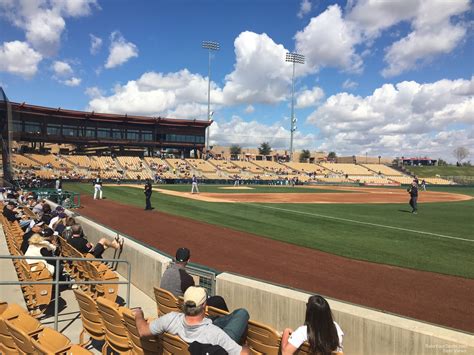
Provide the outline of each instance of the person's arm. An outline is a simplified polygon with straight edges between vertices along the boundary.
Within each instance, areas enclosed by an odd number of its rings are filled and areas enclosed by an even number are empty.
[[[288,340],[292,332],[292,329],[288,328],[286,328],[283,333],[281,343],[281,351],[282,355],[291,355],[295,353],[297,349],[297,348],[289,343]]]
[[[154,336],[151,331],[148,322],[145,320],[143,312],[141,308],[132,309],[135,316],[136,323],[137,329],[141,338],[149,338]]]
[[[242,349],[240,353],[242,355],[250,355],[251,353],[249,347],[245,345],[244,346],[243,344]]]

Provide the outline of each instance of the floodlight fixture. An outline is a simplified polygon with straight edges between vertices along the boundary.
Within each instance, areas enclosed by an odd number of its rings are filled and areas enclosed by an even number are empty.
[[[293,145],[294,133],[297,129],[296,124],[297,120],[294,115],[294,86],[295,68],[295,64],[305,64],[305,56],[294,52],[287,52],[286,54],[285,61],[293,63],[292,82],[292,92],[291,111],[290,124],[291,122],[290,133],[290,161],[294,160],[293,159]]]
[[[202,44],[202,48],[207,49],[208,51],[208,100],[207,117],[208,121],[210,121],[212,116],[210,108],[210,93],[211,71],[211,51],[217,51],[220,49],[220,45],[218,42],[212,41],[203,41]],[[208,154],[209,148],[209,127],[207,127],[206,130],[206,154]]]

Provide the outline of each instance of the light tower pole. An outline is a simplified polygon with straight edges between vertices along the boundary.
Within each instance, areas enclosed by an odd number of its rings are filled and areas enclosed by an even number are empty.
[[[210,94],[211,72],[211,51],[216,51],[220,49],[220,45],[218,42],[210,41],[203,41],[202,44],[202,48],[207,49],[208,51],[208,98],[207,117],[209,122],[211,120],[210,99]],[[208,155],[209,149],[209,127],[207,127],[206,132],[206,155]]]
[[[290,161],[293,161],[293,144],[294,132],[297,129],[296,124],[297,120],[294,115],[294,88],[295,66],[296,63],[300,64],[304,64],[305,60],[305,56],[297,53],[293,53],[287,52],[285,61],[293,63],[292,82],[292,91],[291,112],[291,116],[290,139]]]

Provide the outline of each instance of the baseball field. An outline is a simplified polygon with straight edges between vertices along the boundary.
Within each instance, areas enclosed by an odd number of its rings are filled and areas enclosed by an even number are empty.
[[[474,257],[474,221],[474,188],[457,187],[433,188],[420,193],[418,215],[410,213],[407,190],[400,188],[333,187],[233,186],[200,185],[200,194],[190,194],[191,185],[156,185],[152,198],[153,211],[144,211],[143,185],[104,186],[104,200],[92,200],[93,188],[91,184],[66,184],[65,189],[81,193],[81,208],[76,212],[131,237],[143,244],[172,256],[178,247],[186,246],[192,250],[191,262],[221,271],[231,272],[368,307],[474,333]]]
[[[268,238],[349,258],[474,279],[474,187],[430,187],[428,192],[420,192],[418,215],[411,214],[406,190],[402,188],[305,187],[243,186],[236,188],[230,186],[200,185],[200,195],[190,195],[190,185],[158,185],[152,197],[152,205],[159,211]],[[107,199],[134,206],[144,206],[144,197],[141,189],[129,186],[104,186],[104,194]],[[65,189],[91,196],[92,186],[87,184],[67,184]]]

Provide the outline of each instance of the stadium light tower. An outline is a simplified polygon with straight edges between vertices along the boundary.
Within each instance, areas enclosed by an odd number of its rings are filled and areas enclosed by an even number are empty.
[[[297,129],[296,124],[297,120],[294,115],[294,86],[295,68],[295,64],[305,64],[305,56],[297,53],[293,53],[287,52],[285,61],[293,63],[292,82],[292,91],[291,112],[291,116],[290,139],[290,161],[293,161],[293,144],[294,132]]]
[[[207,49],[208,51],[208,102],[207,117],[209,122],[211,120],[210,99],[210,93],[211,71],[211,51],[216,51],[220,49],[220,45],[218,42],[210,41],[203,41],[202,44],[202,48]],[[206,133],[206,155],[208,155],[209,151],[209,132],[210,128],[208,127],[207,126]]]

